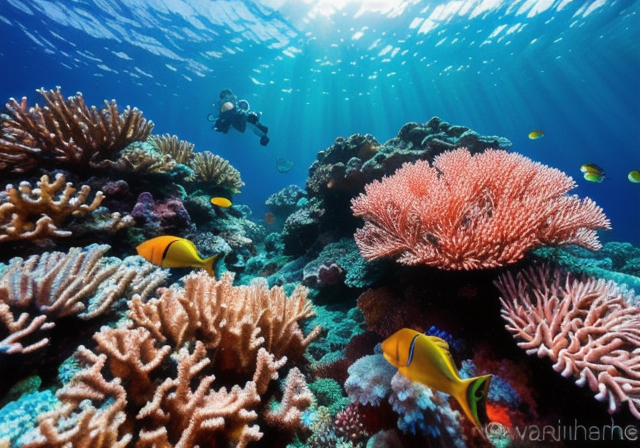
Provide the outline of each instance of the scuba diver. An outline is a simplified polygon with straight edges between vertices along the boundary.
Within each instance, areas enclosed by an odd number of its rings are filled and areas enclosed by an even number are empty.
[[[218,107],[218,118],[213,114],[209,114],[207,118],[210,122],[215,121],[213,128],[216,132],[221,132],[226,134],[231,126],[243,134],[249,124],[254,133],[260,137],[260,144],[265,147],[270,140],[267,136],[268,128],[259,122],[260,115],[256,112],[250,111],[250,106],[247,100],[238,100],[231,90],[225,89],[219,94],[219,100],[213,105]]]

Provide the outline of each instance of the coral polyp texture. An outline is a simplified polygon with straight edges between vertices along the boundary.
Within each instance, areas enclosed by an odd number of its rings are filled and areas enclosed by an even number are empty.
[[[238,193],[240,188],[245,185],[240,176],[240,172],[233,167],[228,161],[223,158],[208,151],[195,153],[190,163],[190,167],[194,170],[195,176],[192,180],[199,183],[205,183],[226,189],[234,193]]]
[[[193,156],[193,149],[195,145],[187,141],[181,140],[175,135],[165,134],[161,136],[153,135],[148,138],[156,149],[163,154],[169,155],[177,163],[188,166]]]
[[[578,385],[583,386],[587,384],[592,391],[596,392],[595,399],[608,403],[608,411],[613,414],[626,404],[635,418],[640,419],[640,309],[632,293],[626,292],[613,282],[589,278],[581,281],[572,275],[546,265],[520,272],[515,277],[510,273],[503,275],[496,283],[502,294],[502,316],[507,323],[506,327],[518,341],[518,345],[528,353],[550,358],[553,363],[553,369],[565,377],[575,377]]]
[[[67,219],[73,216],[77,216],[92,212],[100,205],[104,197],[99,190],[91,203],[86,204],[91,190],[89,186],[83,185],[78,193],[71,183],[67,183],[64,174],[58,173],[52,184],[47,175],[42,176],[35,189],[26,181],[21,182],[17,188],[11,184],[7,185],[4,192],[0,192],[0,242],[14,240],[32,240],[55,237],[66,237],[71,235],[70,231],[61,229]]]
[[[143,118],[142,113],[136,108],[127,107],[121,114],[114,99],[110,102],[105,100],[105,107],[99,109],[95,106],[87,107],[81,93],[65,99],[59,87],[55,90],[37,89],[44,99],[47,105],[28,107],[26,96],[19,102],[12,97],[6,105],[9,114],[1,114],[2,124],[0,138],[0,171],[25,172],[36,168],[48,170],[60,168],[81,173],[90,169],[101,169],[113,167],[118,153],[132,142],[145,140],[153,127],[153,123]]]
[[[354,236],[364,258],[371,260],[382,257],[396,257],[398,262],[410,265],[424,264],[451,270],[465,270],[499,267],[521,260],[527,250],[541,246],[577,245],[593,250],[600,249],[595,229],[610,229],[610,224],[601,208],[588,198],[581,200],[566,193],[576,186],[572,178],[560,171],[532,161],[524,156],[499,150],[489,150],[473,156],[465,147],[438,155],[431,166],[426,160],[404,165],[393,175],[367,185],[365,193],[352,200],[352,210],[355,216],[365,218],[364,228],[358,229]]]
[[[203,271],[186,277],[184,291],[169,289],[161,290],[161,299],[144,303],[138,295],[130,304],[132,322],[125,326],[103,329],[93,336],[97,343],[95,352],[80,346],[76,356],[85,367],[57,395],[62,402],[60,408],[40,416],[40,435],[27,447],[90,446],[95,448],[119,446],[188,448],[198,446],[243,448],[251,441],[260,440],[266,427],[271,427],[282,433],[292,434],[301,427],[302,412],[312,404],[313,397],[300,370],[292,367],[284,380],[280,405],[271,406],[279,393],[271,390],[270,383],[278,378],[288,359],[300,358],[306,346],[316,335],[316,330],[304,338],[297,322],[311,314],[304,287],[287,298],[281,288],[267,289],[263,282],[243,287],[232,287],[233,275],[227,274],[218,282]],[[218,376],[227,378],[221,386]],[[77,422],[69,428],[68,421]]]
[[[68,253],[54,252],[31,256],[27,259],[13,258],[1,272],[0,279],[0,324],[0,353],[27,353],[40,349],[50,342],[43,331],[51,329],[55,324],[55,320],[66,316],[75,315],[85,320],[93,318],[105,312],[116,299],[137,293],[137,297],[147,297],[169,274],[136,256],[124,261],[103,256],[109,249],[109,245],[92,245],[85,248],[71,248]]]
[[[212,279],[205,271],[186,276],[184,289],[176,288],[163,288],[159,290],[159,298],[144,302],[136,295],[132,300],[130,318],[138,325],[147,329],[160,341],[169,340],[178,347],[195,338],[203,341],[208,349],[215,349],[214,359],[219,369],[245,373],[255,370],[256,355],[261,346],[279,358],[286,355],[291,360],[301,359],[308,344],[318,335],[321,328],[317,327],[305,337],[297,322],[314,315],[307,297],[307,289],[299,286],[288,299],[282,287],[268,288],[265,279],[255,279],[251,286],[232,286],[234,275],[226,272],[219,281]]]

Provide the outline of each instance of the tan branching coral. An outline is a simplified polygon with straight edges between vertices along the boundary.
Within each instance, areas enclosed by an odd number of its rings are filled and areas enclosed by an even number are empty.
[[[100,204],[104,196],[99,190],[90,204],[85,204],[90,194],[90,186],[83,185],[78,193],[71,183],[67,183],[64,174],[58,173],[52,184],[47,175],[42,176],[35,189],[29,182],[23,181],[18,187],[8,184],[4,192],[0,194],[0,242],[14,240],[35,239],[70,236],[71,232],[60,229],[69,217],[81,215],[94,211]]]
[[[575,376],[577,385],[588,385],[597,400],[606,402],[610,413],[617,412],[625,402],[634,416],[640,420],[640,308],[632,294],[623,291],[613,282],[590,278],[581,281],[559,270],[547,266],[520,272],[515,278],[510,274],[503,275],[496,284],[502,293],[502,316],[507,323],[506,327],[518,341],[518,345],[528,353],[550,358],[553,362],[553,369],[565,377]]]
[[[71,446],[81,448],[126,448],[133,438],[129,433],[119,437],[119,428],[126,418],[127,395],[119,377],[108,382],[100,373],[107,359],[106,355],[97,355],[81,345],[76,354],[77,358],[90,367],[75,374],[73,383],[67,385],[56,394],[64,404],[59,408],[39,415],[41,436],[22,446],[27,447],[67,447]],[[73,418],[76,424],[62,428],[54,423],[63,418]],[[102,402],[109,402],[107,406],[99,407]],[[88,405],[95,404],[98,408]]]
[[[2,124],[0,138],[0,171],[24,172],[36,168],[48,170],[62,168],[80,173],[90,169],[100,169],[112,167],[117,154],[132,142],[146,140],[153,127],[153,123],[143,118],[141,112],[136,108],[127,107],[121,114],[114,99],[110,102],[105,100],[105,107],[99,109],[94,106],[88,107],[85,103],[81,92],[65,100],[58,86],[55,90],[37,89],[47,103],[43,108],[37,105],[28,108],[26,96],[19,102],[12,98],[6,104],[9,114],[1,114]]]
[[[208,151],[195,153],[189,166],[195,171],[195,182],[208,183],[231,191],[237,193],[244,183],[241,179],[239,170],[237,170],[225,159]]]
[[[263,283],[240,287],[232,287],[233,275],[227,274],[218,282],[203,272],[186,277],[185,290],[175,288],[163,289],[159,298],[147,304],[138,295],[130,304],[132,323],[126,327],[104,328],[93,337],[98,343],[96,355],[81,347],[76,356],[89,365],[57,394],[63,403],[61,409],[42,415],[40,427],[43,436],[27,448],[75,446],[105,448],[120,443],[134,442],[137,448],[169,447],[184,448],[197,446],[245,448],[249,442],[260,440],[264,434],[258,424],[260,418],[279,431],[293,432],[301,426],[301,412],[311,404],[312,398],[304,376],[297,368],[291,368],[284,384],[281,404],[272,410],[271,381],[279,379],[278,370],[284,367],[288,356],[297,357],[301,355],[298,350],[317,334],[303,336],[296,322],[312,314],[304,287],[287,300],[281,288],[268,289]],[[240,356],[254,356],[250,363],[237,363],[233,372],[221,372],[223,356],[214,354],[238,348],[252,347],[251,352]],[[218,374],[227,376],[232,387],[214,387]],[[77,431],[64,429],[72,416],[82,423]],[[105,443],[94,436],[102,430],[94,425],[104,425]],[[287,354],[281,357],[266,349],[266,345]],[[250,321],[255,330],[248,331],[245,327]],[[108,382],[104,377],[116,377]],[[232,338],[229,346],[226,337]],[[175,363],[167,362],[170,356]]]
[[[153,135],[148,138],[152,144],[160,153],[168,155],[177,163],[189,166],[193,156],[193,149],[195,145],[187,141],[181,140],[174,135],[165,134],[161,136]]]
[[[123,260],[104,257],[105,252],[109,249],[109,245],[92,245],[86,248],[71,248],[68,253],[54,252],[31,256],[27,259],[13,258],[0,276],[0,322],[4,324],[0,329],[0,350],[6,353],[29,352],[34,351],[46,345],[49,341],[42,335],[42,331],[53,327],[55,319],[75,314],[85,320],[93,318],[105,312],[114,300],[135,294],[145,298],[168,277],[168,271],[159,269],[136,256]],[[33,315],[31,310],[37,310],[39,314]]]
[[[278,358],[286,356],[290,359],[300,359],[309,343],[320,333],[320,327],[316,328],[305,337],[297,322],[313,315],[306,288],[299,286],[288,299],[282,287],[268,288],[265,279],[255,279],[251,286],[233,286],[233,274],[225,273],[219,281],[202,272],[189,274],[184,280],[185,288],[162,288],[158,290],[160,297],[144,303],[140,298],[134,296],[129,317],[138,325],[146,328],[161,341],[169,340],[178,347],[183,346],[185,342],[197,338],[205,343],[208,349],[214,349],[214,360],[219,369],[246,373],[255,370],[257,352],[261,346]]]
[[[141,145],[133,144],[121,152],[114,169],[126,173],[155,174],[163,174],[171,172],[175,168],[176,162],[171,155],[162,153],[154,149],[146,148]]]
[[[284,393],[279,409],[266,411],[264,415],[265,420],[271,425],[278,427],[278,430],[292,432],[297,430],[300,424],[301,415],[301,411],[311,406],[313,400],[313,396],[306,383],[306,379],[299,369],[294,368],[289,371],[283,387]]]

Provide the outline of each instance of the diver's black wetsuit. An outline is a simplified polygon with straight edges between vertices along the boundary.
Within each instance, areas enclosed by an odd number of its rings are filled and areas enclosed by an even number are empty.
[[[260,144],[265,147],[270,140],[267,136],[268,128],[259,122],[259,115],[249,110],[249,103],[245,100],[238,101],[236,96],[229,90],[223,90],[220,94],[220,98],[217,103],[219,114],[212,129],[226,134],[231,126],[243,134],[249,124],[255,134],[260,136]],[[213,121],[214,117],[210,113],[208,121]]]

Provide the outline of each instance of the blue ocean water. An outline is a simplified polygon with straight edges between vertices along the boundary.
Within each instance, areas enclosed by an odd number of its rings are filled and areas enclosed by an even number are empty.
[[[267,196],[292,183],[303,186],[316,153],[330,145],[336,137],[368,132],[382,142],[394,136],[406,121],[426,122],[434,114],[451,123],[467,126],[482,134],[508,137],[513,143],[513,150],[568,173],[579,183],[575,193],[593,198],[611,219],[613,231],[601,233],[602,241],[627,241],[640,245],[640,185],[627,181],[627,172],[640,168],[640,19],[640,1],[500,0],[430,1],[278,0],[257,1],[121,0],[72,1],[2,0],[0,8],[0,99],[28,96],[30,103],[42,101],[35,88],[61,86],[66,96],[82,91],[88,104],[101,104],[104,99],[116,99],[120,105],[134,105],[156,123],[154,134],[171,133],[196,144],[196,151],[208,150],[227,158],[241,173],[246,186],[236,201],[247,204],[260,215]],[[230,132],[227,136],[214,132],[206,118],[221,89],[229,88],[263,114],[261,121],[269,127],[270,144],[262,148],[254,135]],[[598,163],[610,178],[600,184],[584,181],[578,168],[585,163]],[[296,163],[289,173],[278,173],[274,163],[281,156]],[[540,140],[528,140],[528,132],[539,129],[547,134]]]

